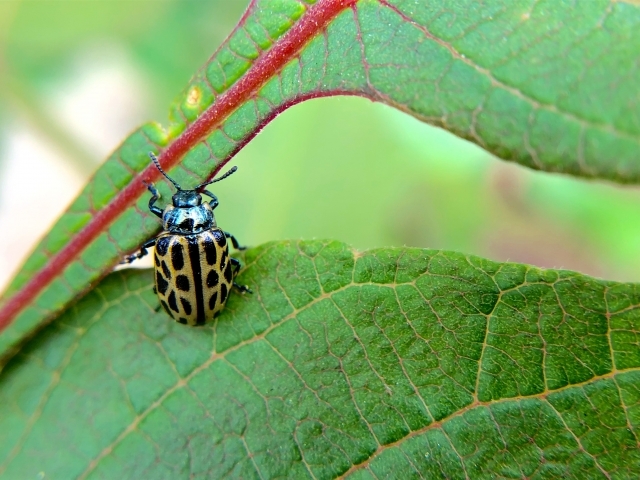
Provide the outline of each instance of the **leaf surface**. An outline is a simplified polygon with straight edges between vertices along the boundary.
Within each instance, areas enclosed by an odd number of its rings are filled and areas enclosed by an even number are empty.
[[[150,123],[133,134],[117,149],[30,257],[7,292],[0,314],[0,354],[9,354],[27,336],[102,278],[120,259],[158,231],[159,224],[146,210],[148,196],[143,181],[159,180],[157,171],[148,166],[147,151],[161,151],[161,161],[183,185],[193,185],[210,177],[281,111],[303,100],[328,95],[359,95],[393,105],[423,120],[439,125],[486,148],[498,156],[538,169],[633,183],[640,178],[637,154],[640,141],[639,76],[633,60],[640,49],[640,8],[636,3],[596,1],[586,2],[579,10],[563,2],[487,1],[460,0],[446,3],[408,0],[253,0],[237,28],[193,80],[173,106],[171,122],[166,128]],[[165,199],[172,193],[164,184],[160,186]]]
[[[150,271],[115,272],[20,351],[0,377],[0,471],[7,478],[34,478],[40,471],[52,478],[334,478],[343,475],[355,478],[465,477],[630,478],[640,469],[640,348],[640,293],[636,285],[597,280],[568,271],[542,270],[518,264],[502,264],[450,252],[414,249],[381,249],[358,254],[339,242],[276,242],[247,252],[241,280],[254,288],[254,295],[231,295],[228,307],[212,326],[190,329],[174,322],[157,308]]]

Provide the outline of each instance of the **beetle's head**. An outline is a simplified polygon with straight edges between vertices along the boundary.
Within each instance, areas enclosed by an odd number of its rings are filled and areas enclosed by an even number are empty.
[[[177,191],[172,197],[173,205],[176,208],[184,208],[197,207],[202,204],[202,198],[200,193],[198,193],[202,188],[208,185],[222,180],[234,173],[237,169],[237,167],[233,167],[222,176],[201,184],[190,190],[183,190],[177,182],[167,175],[161,167],[159,162],[153,152],[149,152],[149,156],[159,171],[164,176],[176,187]]]
[[[193,207],[201,205],[202,199],[201,195],[194,190],[182,190],[180,189],[172,196],[173,206],[177,208],[184,208]]]

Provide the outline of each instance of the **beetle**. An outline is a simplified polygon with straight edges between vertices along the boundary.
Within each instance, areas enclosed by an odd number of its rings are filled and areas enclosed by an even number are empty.
[[[172,205],[167,205],[164,210],[154,205],[161,196],[153,184],[146,185],[152,196],[148,205],[151,212],[162,219],[163,231],[156,237],[144,243],[139,252],[125,257],[123,263],[130,263],[148,254],[148,248],[154,246],[155,291],[164,310],[175,320],[182,324],[202,325],[213,318],[224,308],[232,286],[243,293],[252,291],[246,286],[237,284],[234,280],[241,267],[240,262],[229,255],[229,239],[235,249],[244,250],[233,235],[224,231],[217,226],[213,211],[219,204],[217,197],[203,187],[227,178],[237,170],[235,166],[220,177],[199,185],[191,190],[182,189],[178,183],[167,175],[161,167],[156,156],[151,151],[149,155],[159,172],[176,187],[177,191],[172,197]],[[211,197],[209,202],[202,202],[202,194]]]

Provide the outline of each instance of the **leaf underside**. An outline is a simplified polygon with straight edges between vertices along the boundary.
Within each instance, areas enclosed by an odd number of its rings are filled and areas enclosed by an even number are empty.
[[[457,0],[445,3],[409,0],[255,0],[231,36],[192,81],[172,107],[171,123],[165,130],[156,124],[147,124],[124,141],[29,258],[4,297],[25,292],[16,317],[0,310],[0,324],[10,324],[0,335],[0,356],[5,355],[104,276],[120,258],[157,232],[159,225],[145,207],[149,197],[142,189],[131,202],[122,200],[123,190],[141,180],[137,176],[148,164],[148,150],[159,151],[179,142],[191,146],[181,164],[170,173],[186,186],[206,180],[279,112],[300,101],[325,95],[352,94],[391,104],[423,120],[441,126],[480,145],[500,157],[543,170],[634,183],[640,179],[638,155],[640,141],[639,74],[634,62],[640,47],[640,7],[632,2],[589,1],[577,9],[567,2],[498,1]],[[265,59],[292,38],[300,24],[313,25],[319,8],[333,8],[336,16],[323,28],[303,40],[306,47],[284,59],[284,67],[262,78]],[[218,118],[209,134],[193,142],[181,134],[205,112],[232,97],[244,80],[257,78],[259,86],[247,99],[233,106],[231,115]],[[67,253],[69,262],[52,270],[52,281],[29,284],[52,260]],[[91,226],[99,233],[82,245],[78,254],[69,254],[71,242]],[[95,218],[108,207],[117,213],[113,221],[101,223]],[[159,186],[165,199],[171,192],[165,184]],[[167,164],[176,165],[180,158],[168,158]]]
[[[241,280],[255,290],[253,295],[232,294],[227,308],[211,327],[187,328],[157,312],[150,271],[117,271],[25,346],[0,375],[0,473],[6,478],[34,478],[43,471],[47,478],[319,478],[466,478],[632,478],[640,469],[640,307],[638,286],[597,280],[572,272],[548,270],[491,261],[450,252],[415,249],[381,249],[358,254],[340,242],[274,242],[247,252]]]

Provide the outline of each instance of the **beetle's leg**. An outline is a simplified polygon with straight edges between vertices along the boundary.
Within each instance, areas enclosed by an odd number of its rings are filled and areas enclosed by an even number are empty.
[[[211,205],[212,210],[216,208],[219,204],[218,198],[212,193],[206,190],[202,190],[202,194],[207,196],[211,198],[212,199],[209,203],[210,207]]]
[[[248,293],[253,294],[253,291],[246,285],[239,285],[238,283],[234,282],[233,283],[233,287],[235,287],[241,293]]]
[[[232,243],[234,248],[238,250],[244,250],[248,247],[244,246],[240,246],[236,238],[231,234],[225,231],[224,233],[226,237],[230,239]]]
[[[128,264],[147,255],[148,253],[147,249],[155,245],[156,243],[156,237],[143,244],[138,252],[134,254],[125,257],[121,263],[122,264]]]
[[[230,263],[232,266],[233,270],[233,274],[234,278],[238,273],[241,267],[241,265],[240,261],[235,258],[231,257],[229,257]]]
[[[159,208],[154,205],[156,201],[160,198],[160,194],[153,184],[147,184],[147,188],[153,195],[149,202],[148,206],[151,212],[162,219],[163,211]]]
[[[241,267],[240,261],[232,257],[229,257],[230,261],[231,266],[232,264],[233,270],[233,277],[235,278],[239,271]],[[240,285],[234,281],[232,285],[242,293],[253,293],[251,289],[246,285]]]

